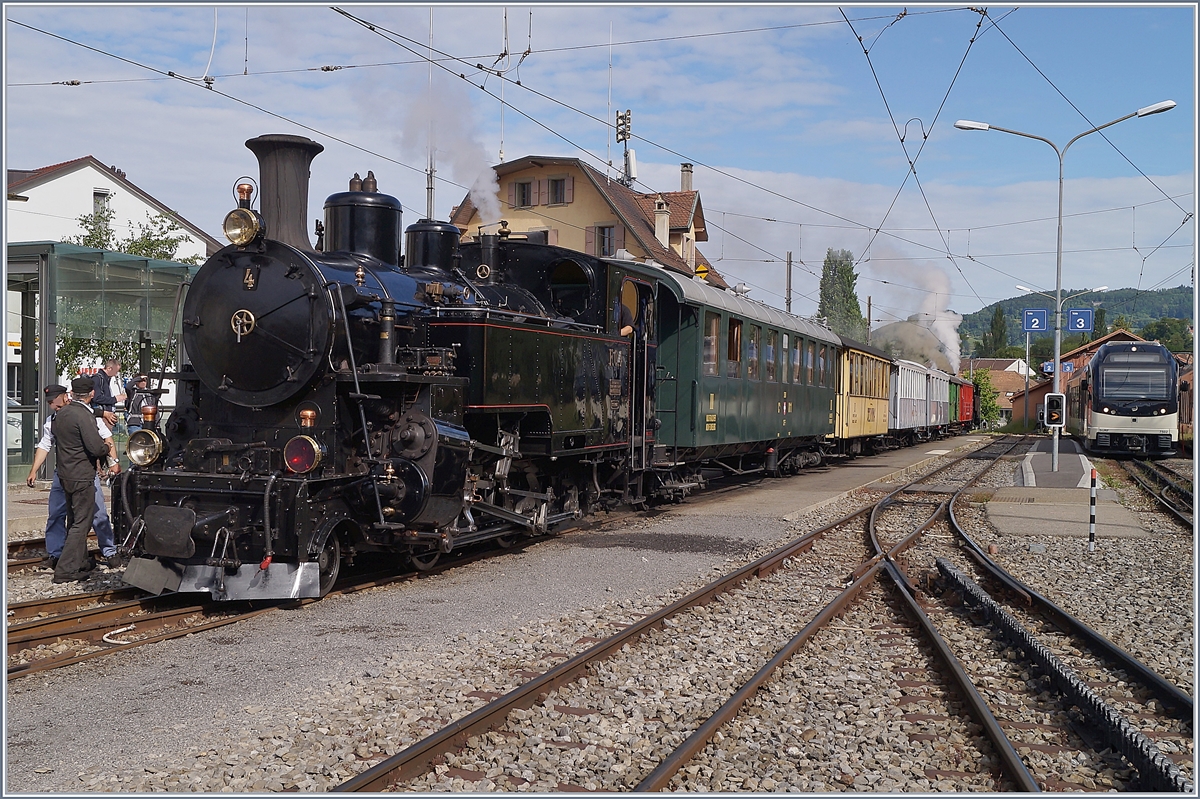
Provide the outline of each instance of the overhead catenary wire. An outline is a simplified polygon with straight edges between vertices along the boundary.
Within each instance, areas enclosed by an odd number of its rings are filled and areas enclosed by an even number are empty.
[[[982,299],[965,274],[950,251],[949,244],[943,235],[927,196],[917,176],[916,165],[934,127],[977,39],[986,15],[981,12],[975,32],[971,38],[937,110],[927,132],[922,128],[922,141],[915,156],[910,156],[904,141],[905,137],[898,127],[878,74],[870,57],[869,49],[864,45],[862,49],[870,70],[909,166],[901,185],[867,245],[868,249],[893,209],[910,175],[919,188],[921,196],[937,231],[943,242],[946,255],[956,268],[963,280],[983,305]],[[848,17],[842,12],[843,17],[861,46],[862,38],[857,33]],[[895,21],[905,16],[901,14]]]
[[[1034,69],[1084,120],[1090,126],[1095,127],[1095,123],[1091,121],[1088,117],[1021,49],[998,24],[998,20],[993,20],[992,25]],[[1169,195],[1148,176],[1111,141],[1103,130],[1098,130],[1097,132],[1115,151],[1166,198],[1171,199]],[[1172,200],[1178,209],[1185,214],[1185,223],[1192,217],[1192,213]],[[983,13],[987,15],[987,10],[983,8]]]
[[[275,113],[263,107],[223,92],[222,95],[235,102],[241,103],[261,112],[269,114],[275,117],[286,121],[317,134],[359,150],[383,159],[389,162],[394,163],[402,167],[415,171],[424,173],[425,170],[404,163],[396,159],[391,158],[367,148],[356,145],[352,142],[346,140],[323,132],[311,126],[305,125],[287,117],[284,115]],[[881,233],[895,238],[900,241],[904,241],[910,243],[918,244],[920,243],[910,241],[900,236],[894,236],[893,231],[885,230],[881,230],[877,227],[866,225],[844,217],[840,218],[849,223],[846,226],[847,228],[862,229],[870,231],[880,231],[874,235],[878,235]],[[752,181],[737,178],[734,176],[729,176],[747,185],[766,191],[791,202],[795,202],[804,205],[806,205],[795,199],[771,190],[757,184]],[[927,245],[920,245],[940,254],[950,257],[955,256],[951,249],[947,244],[944,251]],[[432,54],[423,58],[419,57],[411,61],[397,62],[389,62],[392,63],[418,63],[431,60],[443,60]],[[668,148],[663,148],[654,142],[642,137],[637,137],[638,139],[656,147],[683,157],[687,157],[673,151]],[[578,150],[589,155],[588,151],[584,148],[567,138],[560,135],[558,136]],[[998,270],[977,258],[971,259],[985,268],[991,269],[1002,274],[1006,274],[1002,270]],[[443,181],[448,184],[465,190],[467,187],[448,179],[443,178],[439,176],[438,179]],[[537,121],[527,114],[522,114],[552,133],[555,133],[552,128]],[[156,80],[181,79],[181,76],[174,76],[168,75],[164,77],[152,78]],[[65,37],[56,37],[77,45],[87,47],[89,46],[76,42],[73,42]],[[892,20],[889,26],[899,20],[903,15],[892,18],[893,15],[888,15]],[[812,224],[816,226],[832,227],[842,227],[834,225],[821,225],[818,223],[811,223],[807,222],[804,224]],[[965,10],[963,9],[942,9],[937,13],[943,13],[947,11],[958,10]],[[987,257],[1006,257],[1006,254],[995,254]],[[813,209],[824,215],[830,213],[818,208],[819,209]],[[131,63],[137,63],[127,59],[123,59],[119,56],[111,56]],[[158,75],[163,75],[162,71],[149,68]],[[700,164],[700,166],[708,166],[695,159],[689,159],[692,161]],[[566,220],[556,220],[563,224],[570,225]],[[718,170],[712,170],[720,174],[728,174]],[[693,38],[691,37],[665,37],[668,38]],[[725,32],[719,32],[710,35],[720,35]],[[580,226],[571,224],[571,227],[579,228]],[[533,48],[529,47],[526,52],[531,52]],[[988,226],[978,226],[980,230]],[[889,260],[891,259],[877,258],[877,260]],[[982,300],[976,292],[975,297]],[[88,48],[100,52],[104,52],[93,48]],[[810,269],[808,273],[816,275]],[[566,107],[571,108],[568,104],[562,104]],[[495,94],[488,92],[491,96],[495,97]],[[443,59],[447,61],[453,60],[450,58]],[[575,49],[573,48],[557,48],[560,49]],[[1156,200],[1153,202],[1162,202],[1162,200]],[[794,27],[792,26],[777,26],[780,27]],[[571,109],[580,113],[578,109]],[[494,74],[489,72],[484,70],[485,73]],[[44,30],[38,32],[47,33]],[[607,44],[596,46],[608,46]],[[103,53],[106,55],[113,55],[108,53]],[[522,88],[528,89],[528,87],[522,86]],[[34,30],[38,29],[27,26]],[[57,36],[56,34],[48,34],[50,35]],[[505,82],[512,82],[506,79]],[[507,204],[502,200],[502,204]],[[936,229],[940,232],[940,227]],[[821,23],[824,24],[833,24],[831,23]],[[548,52],[546,51],[536,51],[539,52]],[[1016,224],[1014,223],[1004,223],[1007,224]],[[799,263],[803,264],[803,260]],[[876,40],[879,40],[877,35]],[[257,74],[264,74],[262,73],[254,73]],[[462,59],[455,59],[460,61]],[[813,206],[806,206],[811,208]]]

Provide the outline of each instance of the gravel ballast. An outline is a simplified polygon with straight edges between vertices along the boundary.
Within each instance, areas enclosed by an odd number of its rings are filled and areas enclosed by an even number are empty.
[[[435,577],[324,600],[298,610],[277,611],[237,625],[14,681],[8,685],[7,720],[8,792],[146,791],[323,791],[485,703],[487,694],[502,693],[526,681],[525,671],[543,671],[591,645],[579,639],[598,637],[699,587],[716,575],[882,495],[878,490],[835,499],[788,524],[782,518],[799,510],[788,498],[805,475],[790,480],[770,481],[719,497],[692,500],[659,516],[637,518],[613,528],[568,535],[521,551],[455,568]],[[1090,571],[1080,570],[1079,539],[1046,542],[1044,551],[1030,552],[1030,539],[1006,540],[981,534],[981,543],[999,543],[1003,565],[1058,601],[1189,689],[1192,671],[1192,550],[1190,534],[1152,529],[1151,538],[1104,542]],[[49,587],[49,573],[9,579],[10,602],[39,579]],[[1099,606],[1095,598],[1130,596],[1139,598],[1120,613]],[[1012,468],[1001,465],[991,480],[1010,486]],[[1156,608],[1154,636],[1145,636],[1144,620]],[[470,782],[460,790],[487,790],[489,786]],[[1165,573],[1166,583],[1141,578]]]

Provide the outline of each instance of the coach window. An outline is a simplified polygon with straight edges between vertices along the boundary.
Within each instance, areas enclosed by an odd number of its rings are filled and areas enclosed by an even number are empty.
[[[791,381],[796,384],[802,384],[802,357],[803,341],[798,337],[793,341],[790,356],[791,370]]]
[[[729,321],[729,327],[727,337],[727,378],[739,378],[741,374],[742,341],[741,343],[742,321],[731,317]]]
[[[787,334],[784,334],[784,348],[779,349],[779,330],[771,330],[767,336],[767,379],[773,382],[787,382],[787,370],[783,368],[776,370],[775,360],[787,352]]]
[[[805,363],[806,385],[814,385],[815,342],[809,341],[807,346]]]
[[[760,368],[761,346],[761,328],[755,325],[751,325],[749,334],[748,349],[747,378],[753,380],[759,380],[761,376]]]
[[[703,375],[718,375],[718,346],[720,323],[719,315],[706,311],[705,318],[705,328],[703,346]]]
[[[818,352],[817,367],[817,384],[820,386],[826,386],[826,345],[821,345]]]

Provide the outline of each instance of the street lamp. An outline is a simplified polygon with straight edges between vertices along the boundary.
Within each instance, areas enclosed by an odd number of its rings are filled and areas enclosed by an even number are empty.
[[[1051,141],[1044,137],[970,120],[957,120],[954,126],[959,129],[984,131],[993,130],[1042,141],[1054,149],[1059,159],[1058,215],[1056,257],[1056,284],[1055,301],[1056,305],[1053,372],[1053,392],[1059,394],[1061,346],[1062,268],[1062,243],[1064,160],[1066,152],[1074,142],[1085,136],[1131,118],[1147,116],[1171,110],[1177,105],[1172,99],[1141,108],[1134,112],[1087,130],[1071,139],[1061,150]],[[1059,429],[1054,427],[1052,449],[1052,470],[1058,472],[1059,438]]]

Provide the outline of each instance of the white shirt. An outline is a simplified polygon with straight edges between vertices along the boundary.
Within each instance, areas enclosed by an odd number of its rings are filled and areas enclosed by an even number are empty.
[[[52,431],[52,422],[55,414],[51,414],[45,421],[42,428],[42,436],[35,448],[50,452],[54,445],[54,437]],[[112,436],[112,432],[107,426],[101,418],[96,418],[98,430],[102,439],[106,439]]]

